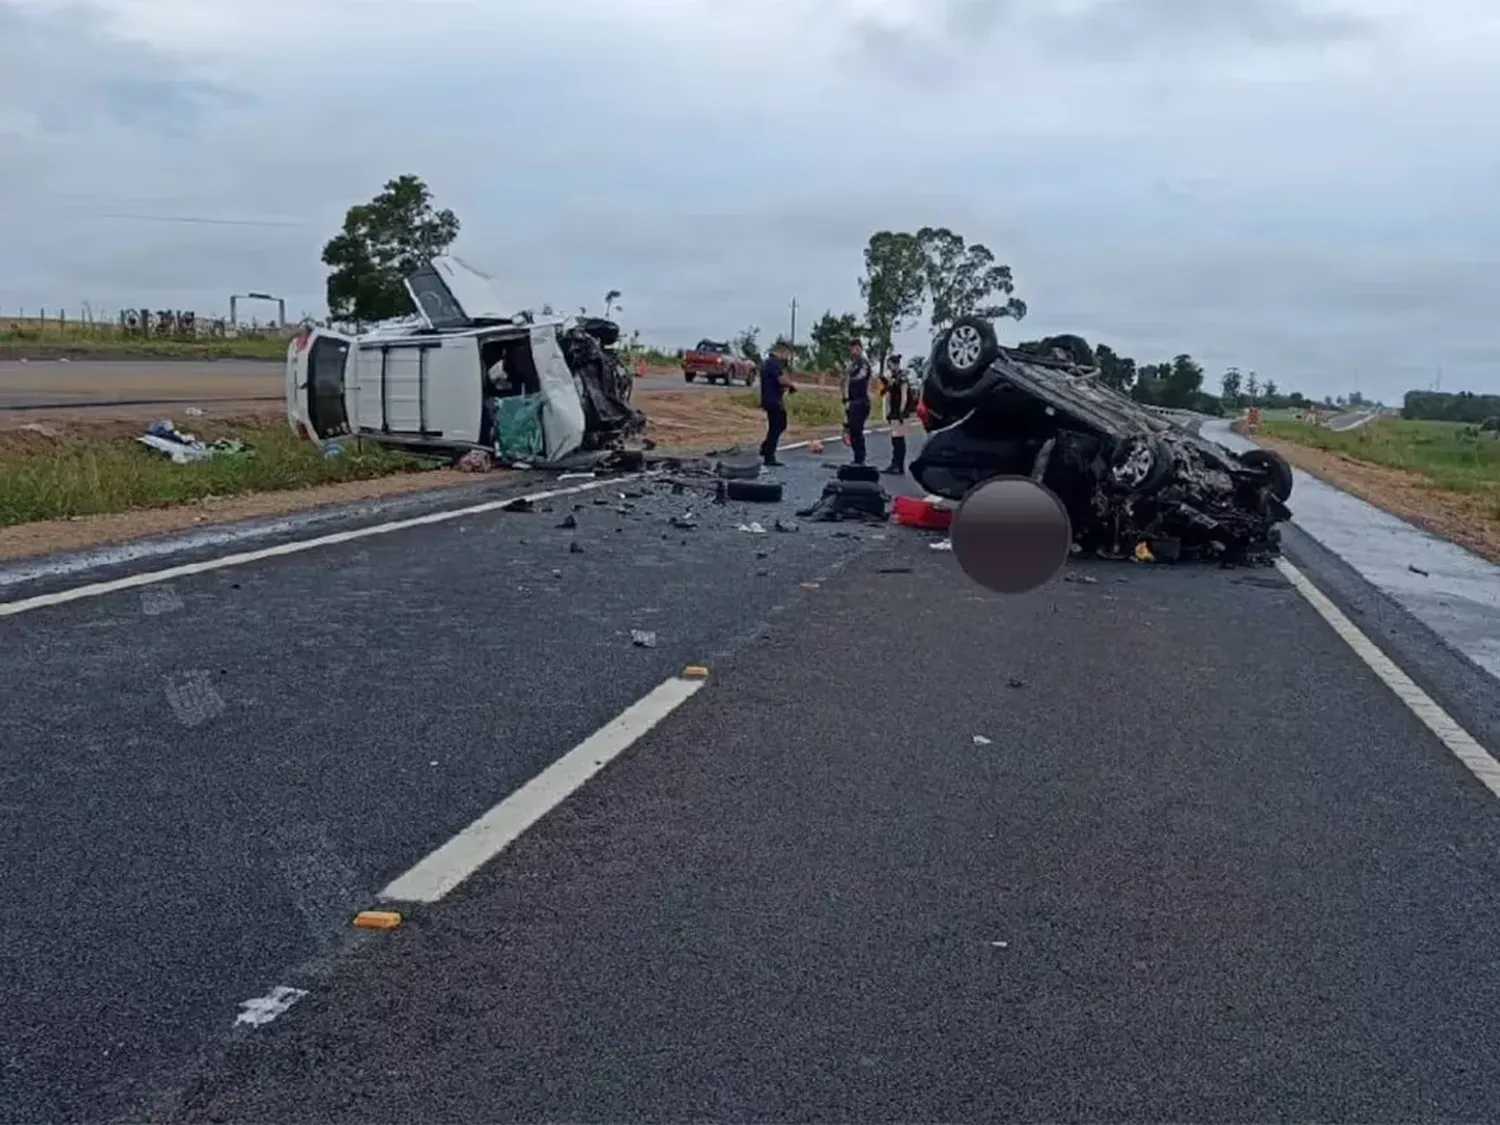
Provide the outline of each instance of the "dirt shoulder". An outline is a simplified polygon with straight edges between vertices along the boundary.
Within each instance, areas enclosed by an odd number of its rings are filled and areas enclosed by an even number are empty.
[[[1361,461],[1340,453],[1317,449],[1257,433],[1253,439],[1264,447],[1275,450],[1300,469],[1411,524],[1461,546],[1488,561],[1500,564],[1500,522],[1493,517],[1494,497],[1481,493],[1452,492],[1438,488],[1422,474]],[[1291,503],[1295,512],[1295,495]]]
[[[434,491],[511,475],[500,471],[482,478],[472,473],[438,469],[280,491],[265,491],[232,496],[210,496],[180,504],[0,527],[0,562],[73,552],[247,520],[274,518],[320,508]],[[684,391],[641,391],[635,402],[651,419],[647,434],[662,452],[702,452],[736,445],[754,447],[763,437],[764,415],[726,396]],[[31,412],[0,411],[0,451],[44,453],[50,444],[66,439],[129,445],[148,423],[164,416],[163,407],[152,407]],[[182,403],[171,416],[182,429],[212,433],[227,426],[276,423],[285,416],[283,406],[203,400],[190,405],[198,413],[189,415]],[[794,422],[784,441],[827,436],[828,426]]]

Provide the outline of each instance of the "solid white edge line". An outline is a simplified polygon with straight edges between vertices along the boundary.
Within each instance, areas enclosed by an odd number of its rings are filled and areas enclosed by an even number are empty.
[[[0,617],[11,616],[32,610],[204,573],[376,536],[415,527],[440,523],[495,511],[521,500],[529,500],[533,503],[639,479],[641,474],[629,474],[568,487],[490,501],[457,509],[451,509],[223,556],[103,582],[89,584],[0,604]]]
[[[113,580],[82,585],[51,593],[0,603],[0,618],[89,598],[335,545],[416,527],[441,523],[496,511],[522,499],[535,503],[641,479],[645,474],[635,473],[586,482],[579,485],[527,494],[329,534],[133,575]],[[804,441],[784,448],[801,448],[811,443]]]
[[[1275,565],[1297,591],[1371,670],[1397,697],[1493,795],[1500,798],[1500,763],[1402,670],[1293,564],[1281,558]]]
[[[394,903],[434,903],[448,894],[527,831],[704,686],[707,681],[669,678],[389,884],[378,897]]]

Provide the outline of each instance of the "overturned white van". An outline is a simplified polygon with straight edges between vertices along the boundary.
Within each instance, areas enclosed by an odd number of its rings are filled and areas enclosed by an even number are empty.
[[[557,461],[579,450],[610,448],[644,429],[645,417],[630,407],[632,377],[613,349],[620,332],[612,322],[594,319],[537,321],[530,313],[503,310],[488,277],[454,257],[438,257],[404,281],[417,315],[352,336],[323,328],[309,329],[290,343],[286,367],[288,421],[299,435],[318,444],[354,436],[421,452],[454,453],[481,448],[511,460]],[[538,422],[524,448],[506,448],[505,416],[527,406]]]

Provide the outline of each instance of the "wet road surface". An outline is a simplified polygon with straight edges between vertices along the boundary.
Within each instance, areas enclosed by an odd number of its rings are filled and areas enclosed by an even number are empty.
[[[899,530],[804,525],[793,534],[741,532],[815,496],[827,470],[794,452],[781,508],[698,505],[699,531],[666,523],[691,497],[580,496],[552,501],[553,511],[465,518],[0,618],[0,665],[12,703],[0,713],[0,889],[8,914],[0,962],[10,1013],[0,1032],[0,1103],[21,1120],[288,1121],[1229,1119],[1478,1120],[1500,1103],[1497,1031],[1500,817],[1495,801],[1277,573],[1079,563],[1043,591],[1010,600],[982,593],[922,537]],[[389,934],[357,934],[348,923],[391,880],[658,684],[695,662],[712,667],[709,684],[469,881]],[[307,994],[265,1027],[235,1021],[280,987]],[[1398,657],[1436,642],[1405,618],[1381,638]],[[1359,615],[1369,593],[1341,587],[1339,603]],[[1311,550],[1295,559],[1316,580],[1331,572]],[[654,631],[656,647],[633,647],[631,629]],[[1494,750],[1499,727],[1472,728]]]

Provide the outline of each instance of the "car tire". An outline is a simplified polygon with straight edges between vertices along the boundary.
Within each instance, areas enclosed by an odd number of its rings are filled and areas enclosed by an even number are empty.
[[[693,383],[695,380],[695,373],[691,372],[685,372],[684,376],[686,383]]]
[[[726,496],[728,500],[737,502],[776,503],[783,499],[784,487],[781,482],[769,481],[732,479],[726,482]]]
[[[1292,467],[1280,454],[1270,450],[1255,449],[1243,453],[1240,458],[1242,464],[1252,469],[1264,469],[1269,477],[1271,494],[1279,501],[1284,502],[1288,500],[1293,490],[1294,478]]]
[[[987,319],[977,316],[963,316],[939,336],[933,359],[945,388],[950,395],[975,384],[999,355],[1000,349],[993,324]]]
[[[1174,469],[1174,455],[1171,446],[1156,435],[1136,439],[1150,453],[1150,465],[1137,484],[1128,486],[1129,490],[1140,495],[1148,496],[1159,490],[1171,479]],[[1125,462],[1129,451],[1134,443],[1127,443],[1116,447],[1110,459],[1111,472]]]

